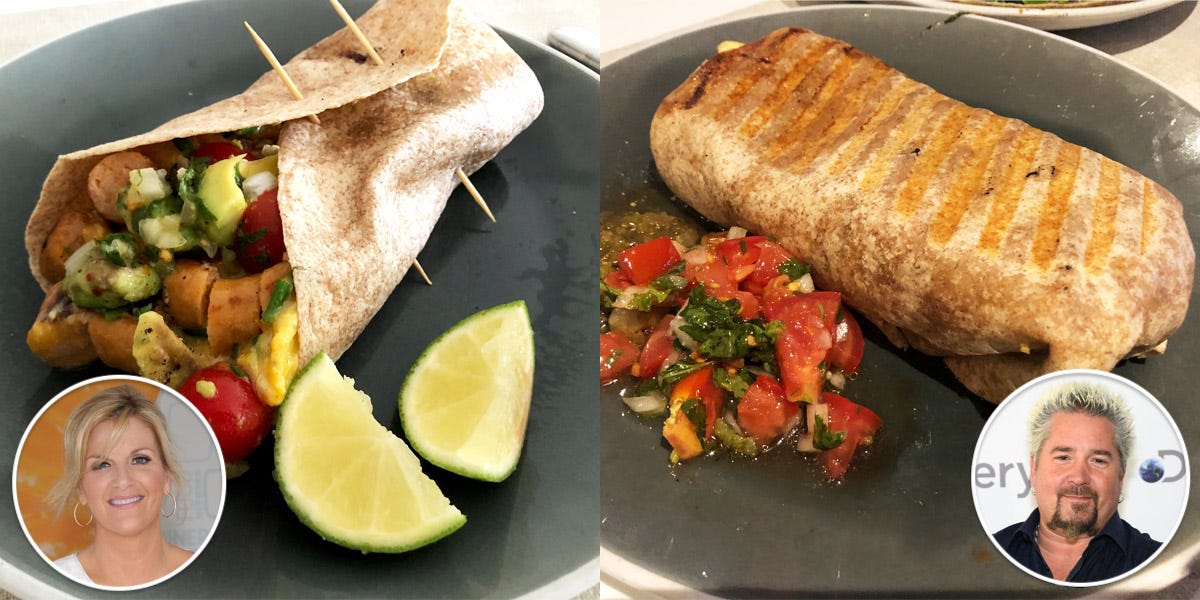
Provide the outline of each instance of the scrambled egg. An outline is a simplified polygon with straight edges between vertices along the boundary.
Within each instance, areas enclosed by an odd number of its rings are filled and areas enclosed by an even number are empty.
[[[261,401],[270,406],[278,406],[283,400],[288,387],[299,367],[298,310],[294,298],[288,300],[280,310],[272,324],[264,324],[263,333],[257,337],[254,343],[245,347],[239,352],[236,362],[247,374],[253,383]]]

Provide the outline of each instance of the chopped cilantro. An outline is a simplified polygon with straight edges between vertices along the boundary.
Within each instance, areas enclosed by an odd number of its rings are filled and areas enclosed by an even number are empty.
[[[810,265],[798,261],[794,259],[789,259],[778,265],[778,270],[780,274],[788,276],[792,281],[797,280],[809,273],[811,269]]]
[[[729,359],[745,358],[759,362],[773,361],[775,340],[782,330],[782,323],[769,323],[759,318],[745,320],[740,317],[741,304],[735,299],[721,300],[708,296],[703,286],[696,286],[689,296],[688,303],[679,314],[686,322],[679,328],[700,344],[698,351],[704,358]]]
[[[830,450],[837,447],[845,441],[846,431],[830,431],[821,416],[815,416],[815,420],[813,436],[813,447],[819,450]]]
[[[703,368],[709,364],[708,362],[695,362],[685,359],[676,362],[665,368],[660,371],[658,377],[660,384],[667,389],[688,375]]]
[[[272,324],[277,317],[280,310],[293,289],[293,282],[290,274],[280,279],[275,284],[271,296],[263,313],[262,320],[268,324]]]
[[[133,263],[136,251],[136,242],[131,233],[117,233],[108,235],[97,241],[97,246],[104,256],[107,262],[118,267],[125,267]]]
[[[698,399],[692,398],[688,398],[680,405],[680,410],[693,424],[696,428],[698,439],[705,439],[706,435],[706,408]]]
[[[755,380],[755,376],[747,369],[738,369],[731,374],[727,369],[721,368],[714,369],[713,379],[715,384],[721,388],[729,391],[733,395],[735,404],[740,401],[748,388]]]

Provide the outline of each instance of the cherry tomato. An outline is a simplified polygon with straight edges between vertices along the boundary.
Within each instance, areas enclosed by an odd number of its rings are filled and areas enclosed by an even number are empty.
[[[883,421],[871,410],[832,392],[824,392],[822,396],[822,402],[828,405],[829,431],[845,431],[846,435],[844,440],[839,446],[821,453],[821,459],[826,471],[833,480],[841,479],[849,467],[857,447],[871,444],[877,431],[882,425]]]
[[[219,363],[193,373],[180,388],[180,393],[196,407],[210,424],[217,438],[226,462],[237,462],[247,457],[258,447],[269,432],[273,424],[274,410],[260,401],[251,383],[246,379],[235,374],[226,363]]]
[[[669,314],[662,317],[649,337],[641,353],[636,374],[640,378],[645,379],[655,376],[661,368],[664,362],[674,350],[673,340],[670,330],[670,325],[675,316]]]
[[[787,401],[783,388],[778,381],[768,375],[759,375],[746,391],[737,407],[738,422],[743,431],[755,439],[760,445],[765,446],[773,442],[781,435],[786,433],[788,425],[799,411],[798,404]]]
[[[860,364],[864,353],[864,339],[859,325],[850,311],[843,308],[841,315],[842,319],[837,324],[834,345],[830,350],[826,362],[848,374],[854,373]]]
[[[615,331],[600,334],[600,380],[601,384],[609,383],[623,376],[638,360],[638,347],[623,334]]]
[[[282,261],[285,251],[281,219],[277,201],[278,187],[262,193],[247,205],[238,228],[236,252],[239,264],[249,273],[256,273]]]
[[[681,258],[670,237],[665,236],[626,249],[619,254],[617,259],[618,267],[628,280],[637,285],[646,285],[666,272],[670,267],[679,262]]]
[[[199,145],[193,153],[193,157],[199,157],[208,158],[211,164],[230,157],[246,154],[246,151],[234,144],[229,142],[208,142]]]

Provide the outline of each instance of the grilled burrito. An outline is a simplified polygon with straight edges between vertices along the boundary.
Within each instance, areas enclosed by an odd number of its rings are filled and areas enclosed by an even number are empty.
[[[267,73],[244,93],[167,123],[148,133],[60,157],[51,171],[25,231],[31,271],[48,295],[26,341],[34,352],[51,366],[70,369],[96,360],[176,386],[192,371],[217,361],[236,362],[248,371],[263,402],[277,405],[297,367],[322,350],[336,360],[359,335],[407,271],[427,241],[457,181],[456,170],[472,173],[493,157],[540,114],[544,98],[534,73],[493,30],[443,0],[381,0],[357,21],[386,64],[367,62],[349,31],[342,30],[295,57],[285,67],[311,100],[294,101],[274,73]],[[270,202],[278,207],[274,227],[259,227],[257,213]],[[318,113],[319,126],[301,117]]]
[[[709,219],[724,226],[737,225],[772,237],[811,264],[817,286],[841,292],[845,301],[880,328],[893,344],[941,357],[966,388],[995,403],[1039,374],[1070,368],[1111,369],[1124,358],[1160,349],[1185,318],[1192,285],[1194,252],[1178,200],[1162,186],[1119,163],[1022,122],[950,99],[848,44],[799,28],[786,28],[707,60],[661,102],[651,124],[650,142],[657,169],[673,192]]]

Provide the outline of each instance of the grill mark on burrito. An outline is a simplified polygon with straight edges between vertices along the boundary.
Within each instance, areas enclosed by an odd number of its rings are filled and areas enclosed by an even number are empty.
[[[882,101],[872,107],[859,113],[856,124],[852,123],[843,134],[843,138],[847,135],[851,136],[849,140],[841,139],[832,146],[836,148],[845,143],[845,147],[838,151],[835,157],[831,157],[834,162],[827,170],[832,175],[839,175],[851,160],[858,157],[859,153],[875,135],[882,128],[878,126],[880,120],[899,119],[910,111],[912,105],[920,100],[927,102],[931,100],[932,96],[919,93],[921,89],[920,84],[905,78],[896,83],[888,92]]]
[[[1115,223],[1120,196],[1120,174],[1119,165],[1110,159],[1102,157],[1099,190],[1092,216],[1090,237],[1084,255],[1084,264],[1086,269],[1093,270],[1104,267],[1111,250],[1115,234]]]
[[[740,122],[750,112],[759,107],[763,97],[777,87],[797,64],[810,59],[809,54],[819,54],[827,44],[808,36],[782,36],[762,45],[757,44],[743,47],[746,51],[731,58],[737,58],[728,63],[728,71],[722,78],[725,88],[712,96],[721,100],[712,110],[713,118],[733,123]]]
[[[1042,141],[1044,133],[1032,127],[1025,126],[1007,154],[1007,166],[995,187],[996,191],[986,223],[980,237],[978,248],[986,253],[995,253],[1006,233],[1016,211],[1017,206]]]
[[[1048,268],[1051,261],[1057,253],[1062,233],[1062,227],[1066,216],[1073,191],[1082,148],[1069,143],[1062,143],[1059,147],[1059,152],[1054,164],[1049,189],[1042,205],[1031,250],[1031,258],[1034,266],[1044,270]]]
[[[836,78],[850,66],[838,43],[829,39],[825,43],[814,45],[800,62],[787,71],[787,75],[781,83],[770,88],[765,98],[759,103],[757,108],[741,126],[739,134],[748,138],[754,138],[768,122],[789,100],[793,100],[805,107],[810,106],[831,78]],[[818,51],[822,52],[820,58],[815,58]]]
[[[1153,235],[1157,229],[1156,215],[1155,215],[1157,200],[1153,184],[1148,178],[1143,178],[1142,203],[1143,201],[1140,253],[1144,255]]]
[[[858,66],[840,93],[833,96],[812,119],[803,124],[803,117],[796,122],[786,125],[767,152],[768,160],[781,156],[779,165],[790,164],[792,168],[798,169],[806,165],[821,153],[849,127],[864,111],[865,107],[873,105],[893,87],[893,81],[886,66],[876,61],[858,60]]]
[[[924,195],[931,181],[957,141],[972,113],[972,109],[963,104],[955,102],[945,119],[938,126],[934,135],[915,151],[917,155],[911,174],[906,180],[893,208],[906,217],[914,212]]]
[[[913,144],[915,136],[941,118],[943,113],[955,103],[927,89],[923,89],[916,92],[921,95],[920,102],[910,110],[905,112],[898,111],[894,118],[879,124],[876,136],[860,151],[860,157],[870,165],[865,167],[863,177],[858,187],[862,193],[875,193],[878,189],[882,178],[890,171],[890,167],[901,160],[904,147]],[[904,164],[911,165],[911,160]]]
[[[931,224],[930,238],[936,244],[944,244],[954,235],[971,201],[983,193],[986,183],[984,176],[997,155],[996,146],[1005,130],[1007,123],[1004,119],[985,112],[982,119],[983,123],[975,139],[967,141],[975,150],[963,149],[964,158],[951,172],[952,184]]]
[[[829,127],[831,119],[850,102],[859,103],[861,98],[871,87],[864,85],[864,80],[870,73],[870,62],[862,60],[853,54],[862,54],[846,46],[839,61],[812,103],[806,105],[798,102],[789,103],[759,135],[766,147],[763,152],[764,160],[770,162],[789,150],[796,150],[798,146],[818,143],[821,139],[823,129]]]

